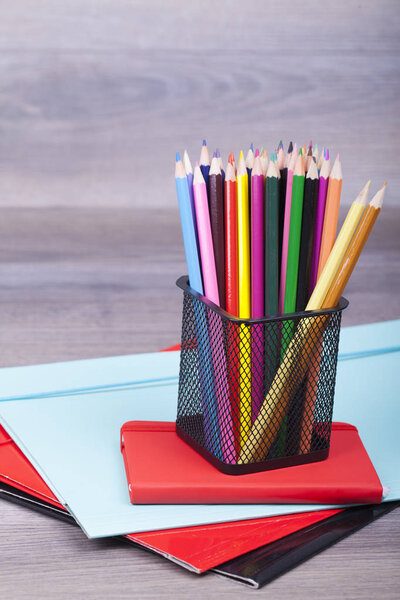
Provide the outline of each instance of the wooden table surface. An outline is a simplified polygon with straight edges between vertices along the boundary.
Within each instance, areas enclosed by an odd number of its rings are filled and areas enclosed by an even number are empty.
[[[384,179],[389,180],[385,207],[346,292],[351,305],[344,315],[344,325],[400,318],[399,167],[399,7],[394,0],[356,2],[348,0],[302,3],[289,2],[215,3],[156,2],[22,0],[0,6],[0,208],[0,331],[2,367],[157,350],[180,340],[181,295],[173,283],[185,269],[172,172],[175,149],[189,148],[194,159],[203,136],[226,153],[254,142],[272,148],[281,137],[306,142],[310,137],[341,152],[344,173],[343,204],[348,205],[369,176],[375,191]],[[88,598],[243,598],[255,593],[262,598],[398,598],[400,583],[400,510],[388,515],[256,592],[210,574],[198,577],[161,558],[113,540],[91,541],[78,529],[0,499],[0,590],[5,598],[19,599]]]

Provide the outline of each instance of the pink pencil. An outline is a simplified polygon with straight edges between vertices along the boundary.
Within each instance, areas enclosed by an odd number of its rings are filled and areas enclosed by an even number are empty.
[[[297,158],[297,146],[295,143],[288,168],[287,175],[286,196],[284,218],[284,224],[282,240],[282,252],[281,265],[280,284],[278,308],[280,314],[283,314],[287,265],[288,249],[289,238],[290,218],[292,193],[293,177],[295,165]]]
[[[193,185],[195,207],[200,250],[205,296],[219,307],[219,298],[216,269],[210,220],[207,190],[206,184],[200,168],[197,162],[196,163],[194,174]]]

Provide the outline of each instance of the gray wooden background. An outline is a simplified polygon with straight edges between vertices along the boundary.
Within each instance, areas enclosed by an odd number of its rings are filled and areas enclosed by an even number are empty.
[[[347,290],[350,306],[344,317],[345,325],[400,318],[399,241],[399,86],[400,10],[397,1],[278,2],[139,2],[124,0],[20,0],[0,4],[0,335],[3,366],[28,364],[154,350],[179,341],[181,297],[173,282],[185,269],[173,179],[174,152],[187,147],[194,161],[204,136],[212,149],[218,145],[225,156],[253,142],[273,149],[280,138],[305,143],[310,139],[341,153],[344,174],[343,205],[347,205],[370,176],[375,191],[385,179],[389,183],[383,212]],[[399,586],[400,515],[398,510],[298,568],[256,593],[212,575],[197,577],[149,553],[108,540],[90,541],[79,530],[0,500],[0,590],[9,598],[240,598],[255,593],[263,597],[286,599],[296,597],[397,598]]]

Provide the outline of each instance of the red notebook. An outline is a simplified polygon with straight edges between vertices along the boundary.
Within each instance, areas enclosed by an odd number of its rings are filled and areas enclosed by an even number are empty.
[[[381,503],[383,488],[355,427],[344,423],[333,423],[329,457],[322,461],[257,473],[233,476],[222,473],[176,435],[174,422],[133,421],[124,424],[121,430],[121,448],[125,464],[131,502],[135,504],[253,504],[261,503],[298,504],[340,504]]]
[[[131,534],[126,536],[130,540],[157,553],[170,560],[198,573],[206,571],[226,561],[284,537],[336,514],[341,510],[325,510],[281,516],[215,524]],[[24,492],[38,499],[53,505],[59,509],[66,510],[21,451],[0,425],[0,481]]]

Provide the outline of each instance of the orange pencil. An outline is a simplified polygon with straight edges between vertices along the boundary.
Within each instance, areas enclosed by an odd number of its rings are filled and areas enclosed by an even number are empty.
[[[324,217],[324,221],[321,242],[317,278],[319,278],[331,251],[335,241],[338,219],[342,182],[342,171],[340,159],[340,155],[338,154],[332,169],[329,180],[326,203]]]

